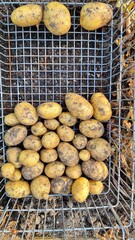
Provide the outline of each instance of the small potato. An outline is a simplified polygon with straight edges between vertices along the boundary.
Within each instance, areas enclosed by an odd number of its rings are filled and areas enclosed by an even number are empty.
[[[49,163],[46,165],[44,170],[46,175],[50,178],[54,178],[62,176],[65,170],[65,166],[62,162],[58,161],[54,161],[56,162]]]
[[[31,125],[31,130],[32,134],[36,136],[40,136],[44,135],[47,131],[46,127],[44,126],[42,122],[39,122],[35,123],[32,127]]]
[[[9,113],[11,114],[6,115],[4,119],[5,124],[9,126],[15,126],[19,124],[19,122],[14,113]]]
[[[72,141],[74,137],[74,131],[69,127],[65,125],[62,125],[57,128],[57,133],[61,141],[68,142]]]
[[[22,174],[23,178],[27,180],[31,180],[41,175],[43,171],[44,167],[44,165],[40,160],[35,166],[29,167],[22,167]]]
[[[60,141],[59,137],[58,136],[55,132],[50,131],[50,132],[45,133],[42,138],[42,145],[45,147],[43,148],[51,149],[57,147]]]
[[[60,125],[60,123],[55,119],[47,119],[49,120],[44,120],[44,124],[47,129],[52,130],[56,130]]]
[[[90,194],[101,194],[104,188],[103,183],[101,181],[89,180],[90,186]]]
[[[17,125],[13,127],[8,130],[7,131],[5,134],[5,135],[4,139],[7,146],[15,146],[19,144],[24,140],[27,135],[27,128],[21,125]]]
[[[62,112],[59,117],[59,121],[64,125],[66,125],[70,127],[75,125],[77,122],[77,118],[76,118],[69,112]]]
[[[78,163],[77,165],[69,167],[66,168],[66,174],[69,178],[73,179],[77,179],[77,178],[81,177],[82,173],[81,167]]]
[[[88,150],[84,149],[80,151],[79,154],[79,158],[83,161],[88,161],[90,158],[90,152]]]
[[[23,144],[23,145],[25,149],[38,151],[42,148],[42,144],[40,138],[36,136],[33,135],[29,135],[24,139]]]
[[[79,125],[79,129],[81,133],[87,137],[92,138],[97,138],[101,137],[104,133],[104,127],[102,123],[94,119],[89,119],[91,120],[86,120],[81,122]]]
[[[37,122],[38,118],[38,115],[37,115],[35,107],[30,104],[31,103],[26,102],[23,102],[19,103],[15,106],[14,111],[14,112],[16,116],[16,117],[21,124],[29,126],[33,125]]]
[[[62,110],[62,108],[58,103],[54,102],[48,102],[40,104],[37,108],[37,112],[40,117],[44,119],[53,119],[57,117],[61,114]]]
[[[110,156],[111,156],[111,148],[110,144],[104,139],[102,138],[95,138],[97,139],[93,139],[89,140],[86,147],[89,152],[90,150],[91,157],[95,159],[96,160],[100,161],[104,161],[106,159]]]
[[[58,157],[57,151],[54,149],[44,149],[40,151],[40,158],[44,163],[48,163],[56,161]]]
[[[72,191],[73,197],[76,201],[81,203],[85,201],[89,194],[89,189],[90,185],[88,180],[86,178],[82,177],[81,177],[77,179],[76,179],[72,185]]]
[[[41,175],[42,176],[39,176],[33,180],[32,181],[30,187],[31,191],[33,195],[36,199],[43,199],[47,200],[49,196],[50,188],[50,183],[49,179],[45,176]]]
[[[73,140],[73,145],[79,150],[85,148],[87,144],[87,139],[84,135],[80,134],[76,134]]]
[[[70,113],[75,117],[82,120],[87,120],[91,118],[93,114],[93,108],[91,104],[83,97],[75,93],[68,93],[65,95],[65,99],[66,105]]]
[[[73,180],[65,176],[61,176],[63,177],[59,177],[52,179],[51,184],[51,189],[52,193],[61,194],[69,194],[71,192],[71,188],[73,181]]]
[[[15,171],[15,168],[13,164],[9,163],[6,163],[2,165],[1,169],[1,173],[3,177],[10,179],[13,175]]]
[[[34,166],[38,163],[39,159],[39,155],[36,151],[32,150],[25,150],[21,151],[21,152],[19,156],[19,161],[23,166],[30,167]]]
[[[76,166],[74,165],[78,164],[79,160],[78,152],[77,149],[70,144],[65,142],[61,142],[58,146],[57,150],[58,154],[59,157],[62,162],[67,166]]]
[[[9,179],[12,181],[19,181],[21,179],[22,175],[21,176],[21,171],[17,169],[16,168],[13,174]]]
[[[20,148],[16,147],[9,147],[6,152],[6,157],[8,162],[13,164],[16,169],[20,168],[22,165],[19,161],[19,155],[22,150]]]
[[[15,182],[9,181],[5,184],[5,190],[7,195],[12,198],[23,198],[29,195],[30,193],[30,188],[28,182],[21,180],[17,181],[13,181]]]
[[[11,17],[12,22],[16,25],[20,27],[27,27],[34,26],[34,25],[38,26],[42,19],[42,7],[36,4],[26,4],[28,5],[24,5],[17,8],[12,12]]]

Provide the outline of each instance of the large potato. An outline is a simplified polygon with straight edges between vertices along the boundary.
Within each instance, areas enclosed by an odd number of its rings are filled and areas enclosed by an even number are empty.
[[[16,147],[9,147],[6,152],[6,157],[8,162],[13,164],[16,169],[20,168],[22,165],[19,161],[19,155],[22,150],[20,148]]]
[[[70,14],[66,6],[58,2],[49,2],[45,7],[44,12],[44,16],[43,20],[45,25],[49,31],[55,35],[61,35],[66,34],[69,30],[71,26],[71,19]]]
[[[69,194],[71,192],[71,188],[73,181],[73,180],[65,176],[61,176],[63,177],[59,177],[52,179],[51,184],[51,189],[52,193],[61,194]]]
[[[8,181],[5,185],[5,190],[8,196],[12,198],[23,198],[29,195],[30,193],[30,188],[28,182],[21,180],[13,182],[12,181]]]
[[[11,114],[6,115],[4,119],[5,124],[9,126],[15,126],[19,124],[19,122],[14,113],[9,113]]]
[[[45,148],[50,149],[57,147],[60,141],[59,137],[58,136],[55,132],[51,131],[46,133],[45,133],[42,138],[42,144]]]
[[[66,174],[69,178],[73,179],[77,179],[77,178],[81,177],[82,173],[81,166],[80,164],[76,164],[78,165],[67,167],[66,170]]]
[[[112,10],[110,6],[104,3],[98,2],[88,2],[90,3],[86,3],[82,8],[80,14],[80,25],[85,29],[90,31],[95,30],[104,26],[106,26],[111,19],[113,14]]]
[[[106,121],[110,120],[111,116],[112,116],[112,112],[111,105],[108,100],[103,93],[94,93],[92,96],[90,101],[93,107],[94,111],[93,115],[95,119],[96,119],[101,122],[108,122]]]
[[[56,162],[49,163],[46,165],[44,170],[46,175],[50,178],[54,178],[62,176],[65,170],[65,166],[62,162],[58,161],[54,161]]]
[[[34,26],[34,25],[38,26],[42,19],[42,7],[38,5],[34,4],[26,4],[28,5],[24,5],[17,8],[12,12],[11,17],[12,22],[16,25],[20,27],[25,27]]]
[[[9,179],[12,181],[19,181],[21,179],[22,175],[21,176],[21,171],[17,169],[16,168],[13,174]]]
[[[47,130],[43,123],[42,122],[39,122],[35,123],[32,127],[31,125],[31,130],[32,134],[36,136],[40,136],[44,135],[47,131]]]
[[[41,139],[38,137],[31,134],[32,135],[29,135],[24,139],[23,144],[24,148],[27,149],[32,150],[39,151],[42,147]]]
[[[27,135],[27,128],[25,126],[19,125],[17,125],[9,129],[8,130],[5,134],[4,139],[7,146],[15,146],[19,144],[24,140]]]
[[[49,120],[44,120],[44,124],[47,129],[51,130],[55,130],[59,127],[60,123],[55,119],[47,119]]]
[[[72,141],[74,137],[74,131],[69,127],[65,125],[62,125],[57,128],[57,133],[61,141],[68,142]]]
[[[85,201],[89,194],[89,186],[90,188],[89,184],[90,186],[88,179],[87,179],[83,177],[79,177],[81,178],[76,179],[72,185],[72,191],[73,197],[76,201],[81,203]]]
[[[77,122],[77,118],[76,118],[69,112],[62,112],[59,117],[59,121],[64,125],[66,125],[70,127],[75,125]]]
[[[57,151],[54,149],[42,149],[40,152],[40,158],[44,163],[48,163],[56,161],[58,157]]]
[[[86,147],[87,143],[87,139],[84,135],[80,134],[76,134],[73,140],[73,145],[79,150],[80,150]]]
[[[48,102],[40,104],[37,108],[37,112],[40,117],[44,119],[53,119],[57,117],[61,114],[62,110],[62,108],[58,103],[54,102]]]
[[[76,148],[70,144],[65,142],[61,142],[58,146],[57,151],[58,151],[58,155],[61,161],[67,166],[76,166],[74,165],[78,164],[79,160],[78,152]]]
[[[31,180],[41,175],[42,173],[44,168],[44,164],[40,161],[35,165],[30,167],[22,167],[22,174],[23,178],[27,180]]]
[[[87,120],[91,118],[93,114],[93,108],[91,104],[83,97],[75,93],[68,93],[65,95],[65,99],[66,105],[70,113],[75,117],[82,120]]]
[[[49,179],[45,176],[41,175],[42,176],[39,176],[36,178],[32,180],[30,187],[31,191],[33,195],[36,199],[46,199],[44,200],[48,199],[50,190],[50,183]]]
[[[90,186],[90,194],[101,194],[104,188],[103,183],[101,181],[89,180]]]
[[[101,137],[104,133],[104,127],[102,123],[94,119],[89,119],[91,120],[86,120],[81,122],[79,125],[79,129],[81,133],[87,137],[92,138],[97,138]]]
[[[30,126],[36,123],[38,119],[38,115],[37,115],[35,107],[30,104],[30,103],[24,101],[22,102],[17,104],[14,109],[14,114],[15,112],[16,117],[21,124],[25,125]]]
[[[111,156],[111,147],[110,145],[105,139],[101,138],[97,138],[89,140],[86,147],[89,152],[90,150],[91,157],[95,159],[96,160],[100,161],[104,161],[106,159],[110,156]]]
[[[90,152],[88,150],[84,149],[80,151],[79,154],[79,158],[83,161],[88,161],[90,158]]]
[[[15,171],[15,168],[13,164],[9,163],[6,163],[2,165],[1,169],[1,173],[3,177],[10,179],[13,175]]]
[[[23,166],[30,167],[34,166],[38,163],[39,159],[39,155],[36,151],[32,150],[25,150],[21,151],[21,152],[19,156],[19,161]]]

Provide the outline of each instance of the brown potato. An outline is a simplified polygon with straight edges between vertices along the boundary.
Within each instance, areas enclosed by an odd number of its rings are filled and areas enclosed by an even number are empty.
[[[27,180],[31,180],[41,175],[42,173],[44,168],[44,164],[40,161],[35,165],[30,167],[22,167],[22,174],[23,178]]]
[[[25,150],[21,151],[21,152],[19,156],[19,161],[23,166],[30,167],[35,166],[39,161],[39,155],[36,151],[32,150]]]
[[[8,196],[12,198],[23,198],[29,195],[30,193],[30,188],[28,182],[21,180],[13,182],[12,181],[8,181],[5,185],[5,190]]]
[[[103,183],[101,181],[89,180],[90,186],[90,194],[101,194],[104,188]]]
[[[25,149],[38,151],[42,148],[42,144],[40,138],[31,134],[32,135],[28,135],[25,139],[24,138],[23,145]]]
[[[77,149],[70,144],[65,142],[61,142],[58,146],[57,150],[58,154],[59,157],[62,162],[67,166],[76,166],[74,165],[78,164],[79,160],[78,152]]]
[[[58,161],[54,161],[56,162],[49,163],[46,165],[44,170],[46,175],[50,178],[54,178],[62,176],[65,170],[65,166],[62,162]]]
[[[16,168],[13,174],[9,179],[12,181],[19,181],[21,179],[22,175],[21,176],[21,171],[17,169]]]
[[[54,149],[44,149],[40,151],[40,158],[44,163],[48,163],[56,161],[58,157],[57,151]]]
[[[65,176],[61,176],[63,177],[57,177],[51,180],[51,189],[52,193],[59,194],[69,194],[71,192],[71,188],[73,181],[73,180]]]
[[[79,129],[81,133],[87,137],[92,138],[97,138],[101,137],[104,133],[104,127],[102,123],[94,119],[89,119],[91,120],[86,120],[81,122],[79,125]]]
[[[77,122],[77,118],[76,118],[69,112],[62,112],[59,117],[59,121],[64,125],[66,125],[70,127],[75,125]]]
[[[57,128],[57,133],[61,141],[68,142],[72,141],[74,137],[74,131],[69,127],[65,125],[62,125]]]
[[[9,126],[15,126],[19,124],[19,122],[14,113],[9,113],[11,114],[6,115],[4,119],[5,124]]]
[[[84,178],[85,177],[81,177],[77,179],[76,179],[72,185],[72,191],[73,197],[76,201],[81,203],[85,201],[89,194],[89,184],[90,186],[88,179]]]
[[[85,148],[87,144],[87,139],[84,135],[80,134],[76,134],[73,140],[73,145],[79,150]]]
[[[40,104],[37,108],[37,112],[40,117],[44,119],[53,119],[57,117],[61,114],[62,110],[62,108],[58,103],[54,102],[48,102]]]
[[[83,161],[88,161],[90,158],[90,152],[88,150],[84,149],[80,151],[79,154],[79,158]]]
[[[9,163],[6,163],[2,165],[1,169],[1,173],[3,177],[10,179],[13,175],[15,171],[15,168],[13,164]]]
[[[55,119],[47,119],[49,120],[44,120],[44,125],[45,125],[47,129],[51,130],[55,130],[59,127],[60,123]]]
[[[7,146],[15,146],[19,144],[24,140],[27,135],[27,128],[21,125],[17,125],[13,127],[8,130],[7,131],[5,134],[5,135],[4,139]]]
[[[77,165],[69,167],[66,168],[66,174],[69,178],[73,179],[77,179],[77,178],[81,177],[82,173],[81,166],[82,165],[78,164]]]
[[[6,152],[6,157],[8,162],[13,164],[16,169],[20,168],[22,165],[19,161],[19,155],[22,150],[20,148],[16,147],[9,147]]]
[[[51,131],[46,133],[45,133],[42,138],[42,146],[43,144],[44,148],[51,149],[57,147],[60,141],[59,137],[58,136],[55,132]]]
[[[40,136],[44,135],[47,131],[47,130],[43,123],[42,122],[39,122],[35,123],[32,127],[31,125],[31,130],[32,134],[36,136]]]

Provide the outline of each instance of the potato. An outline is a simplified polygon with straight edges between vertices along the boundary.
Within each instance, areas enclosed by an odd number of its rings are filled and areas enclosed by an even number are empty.
[[[103,93],[94,93],[92,96],[90,101],[93,107],[94,111],[93,117],[99,121],[102,122],[108,122],[106,121],[110,120],[111,116],[112,116],[112,112],[111,105],[108,100]]]
[[[27,180],[31,180],[41,175],[42,173],[44,168],[44,164],[40,161],[35,165],[30,167],[22,167],[22,174],[23,178]]]
[[[24,5],[17,8],[12,12],[11,17],[12,22],[16,25],[20,27],[25,27],[34,26],[34,25],[38,26],[42,19],[42,7],[38,5],[34,4],[26,4],[28,5]]]
[[[104,133],[104,127],[102,123],[94,119],[89,119],[91,120],[86,120],[81,122],[79,125],[79,129],[81,133],[87,137],[92,138],[97,138],[101,137]]]
[[[87,177],[93,179],[91,180],[103,181],[108,175],[108,169],[104,162],[95,161],[95,160],[91,158],[91,159],[82,163],[82,171]]]
[[[62,176],[65,170],[65,166],[62,162],[58,161],[54,161],[56,162],[49,163],[46,165],[44,170],[46,175],[50,178],[54,178]]]
[[[57,133],[61,141],[68,142],[72,141],[74,137],[74,131],[69,127],[65,125],[62,125],[57,128]]]
[[[31,125],[31,130],[32,134],[36,136],[40,136],[44,135],[47,131],[46,127],[44,126],[42,122],[39,122],[35,123],[32,127]]]
[[[77,149],[70,144],[65,142],[61,142],[58,146],[57,150],[58,154],[59,157],[62,162],[67,166],[76,166],[74,165],[78,164],[79,160],[78,152]]]
[[[16,117],[21,124],[29,126],[33,125],[37,122],[38,118],[38,115],[37,115],[35,107],[30,104],[30,103],[24,101],[22,102],[17,104],[14,109],[14,114],[15,112]]]
[[[6,163],[2,165],[1,169],[1,173],[3,177],[10,179],[13,175],[15,171],[15,168],[13,164],[9,163]]]
[[[86,3],[82,8],[80,14],[80,24],[83,28],[87,30],[92,31],[107,25],[110,21],[112,18],[113,13],[111,7],[108,5],[104,3],[98,2],[88,2],[90,3]]]
[[[62,112],[59,117],[59,121],[64,125],[66,125],[70,127],[75,125],[77,122],[77,118],[76,118],[69,112]]]
[[[47,200],[49,196],[50,188],[50,183],[49,179],[45,176],[41,175],[42,176],[39,176],[33,180],[32,181],[30,185],[30,188],[33,195],[36,199],[43,199]]]
[[[89,184],[90,185],[88,180],[86,178],[82,177],[81,177],[77,179],[76,179],[72,185],[72,191],[73,197],[76,201],[81,203],[85,201],[89,194],[89,186],[90,188]]]
[[[24,139],[23,144],[24,148],[27,149],[32,150],[39,151],[42,147],[41,139],[38,137],[31,134],[32,135],[29,135]]]
[[[88,151],[89,149],[92,158],[94,158],[94,159],[99,161],[103,161],[109,157],[110,155],[111,157],[111,147],[110,145],[105,139],[101,138],[95,138],[97,139],[92,139],[88,141],[87,145],[86,147]]]
[[[57,151],[54,149],[44,149],[40,151],[40,158],[44,163],[48,163],[56,161],[58,157]]]
[[[55,132],[50,131],[50,132],[45,133],[42,138],[42,144],[45,148],[49,149],[52,148],[50,149],[57,147],[60,141],[59,137],[58,136]]]
[[[55,119],[47,119],[49,120],[44,120],[44,124],[47,129],[51,130],[55,130],[59,127],[60,123]]]
[[[7,130],[6,134],[5,132],[4,140],[7,146],[15,146],[19,144],[24,140],[27,135],[27,128],[25,126],[19,125],[17,125]]]
[[[15,126],[19,124],[19,122],[14,113],[9,113],[11,114],[6,115],[4,119],[5,124],[9,126]]]
[[[69,178],[73,179],[77,179],[77,178],[81,177],[82,173],[81,166],[82,165],[78,164],[77,165],[69,167],[66,168],[66,174]]]
[[[61,35],[66,34],[69,30],[71,26],[71,17],[69,11],[66,6],[58,2],[49,2],[45,7],[44,11],[44,15],[43,20],[45,25],[49,31],[55,35]]]
[[[13,181],[15,182],[9,181],[5,184],[5,191],[8,196],[12,198],[23,198],[29,195],[30,193],[30,188],[28,182],[21,180],[17,181]]]
[[[8,162],[13,164],[16,169],[20,168],[22,165],[19,161],[19,155],[22,150],[20,148],[16,147],[9,147],[6,152],[6,157]]]
[[[79,154],[79,158],[83,161],[88,161],[90,158],[90,152],[88,150],[84,149],[80,151]]]
[[[17,169],[16,168],[13,174],[9,179],[12,181],[19,181],[21,179],[22,175],[21,176],[21,171]]]
[[[34,166],[38,163],[39,159],[39,155],[36,151],[32,150],[25,150],[21,151],[21,152],[19,156],[19,161],[23,166],[30,167]]]
[[[69,194],[71,192],[71,188],[73,181],[73,180],[65,176],[61,176],[63,177],[57,177],[51,180],[51,191],[52,193],[61,194]]]
[[[44,119],[53,119],[57,117],[61,114],[62,110],[62,108],[58,103],[54,102],[47,102],[40,104],[37,108],[37,112],[40,117]]]
[[[70,113],[75,117],[82,120],[87,120],[91,118],[93,114],[93,108],[91,104],[83,97],[75,93],[68,93],[65,95],[65,99],[66,105]]]
[[[104,187],[102,182],[101,181],[89,180],[90,186],[90,194],[99,194],[103,191]]]
[[[87,144],[87,138],[81,134],[76,134],[73,140],[73,145],[79,150],[85,148]]]

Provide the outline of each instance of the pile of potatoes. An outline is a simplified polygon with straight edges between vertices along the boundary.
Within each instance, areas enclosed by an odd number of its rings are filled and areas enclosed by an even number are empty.
[[[20,27],[27,27],[36,25],[38,27],[42,19],[46,27],[52,34],[57,35],[61,35],[66,34],[69,30],[71,26],[71,18],[70,13],[67,7],[61,3],[53,1],[45,5],[44,10],[43,12],[42,7],[42,6],[35,4],[30,4],[24,5],[15,9],[12,13],[11,15],[11,19],[14,24]],[[110,21],[112,17],[112,11],[111,7],[107,4],[99,2],[89,2],[91,3],[86,3],[82,8],[80,14],[80,25],[85,29],[90,31],[95,30],[102,27],[107,25]]]
[[[100,194],[104,189],[102,181],[106,179],[108,175],[108,168],[104,162],[111,154],[111,145],[104,139],[102,137],[105,131],[103,123],[108,121],[111,117],[112,113],[111,106],[104,94],[100,93],[94,93],[89,102],[83,97],[75,93],[67,93],[65,96],[65,101],[68,112],[62,111],[62,107],[57,102],[46,102],[41,104],[36,108],[27,102],[22,102],[17,104],[14,109],[14,113],[11,113],[5,116],[5,124],[11,127],[5,132],[4,141],[8,147],[6,151],[6,157],[7,163],[3,164],[1,168],[2,176],[8,179],[5,188],[7,195],[12,198],[21,198],[25,197],[31,193],[36,199],[48,199],[49,193],[62,194],[67,194],[72,193],[75,200],[79,202],[84,202],[89,194]],[[79,124],[79,128],[76,134],[74,129],[76,129]]]

